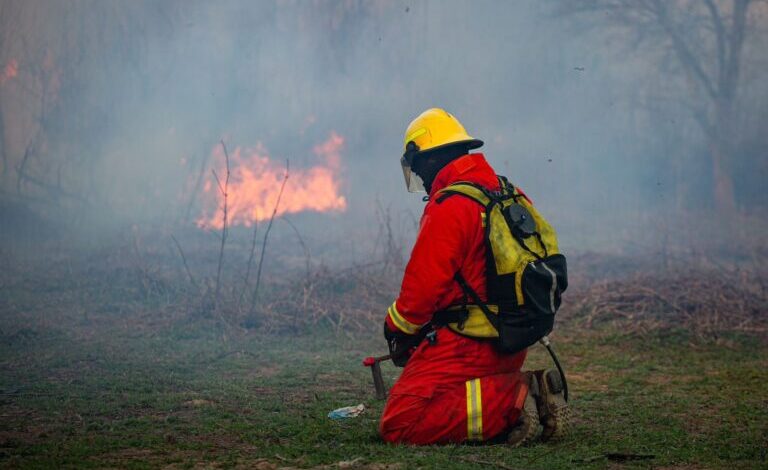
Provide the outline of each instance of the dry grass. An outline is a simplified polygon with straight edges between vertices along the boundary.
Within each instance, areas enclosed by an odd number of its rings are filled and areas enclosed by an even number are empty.
[[[743,332],[764,335],[768,332],[768,275],[756,269],[740,267],[715,270],[703,268],[682,269],[659,272],[639,272],[626,278],[602,280],[595,282],[572,296],[565,312],[588,328],[605,321],[618,324],[625,330],[641,331],[684,328],[700,336],[715,336],[724,332]]]
[[[380,233],[373,252],[364,262],[325,264],[334,254],[312,255],[296,227],[280,226],[268,251],[261,290],[252,309],[254,284],[248,280],[249,255],[254,239],[250,230],[234,232],[226,251],[221,276],[218,268],[221,261],[218,237],[197,231],[172,234],[136,230],[110,246],[80,252],[41,245],[36,251],[39,259],[30,261],[4,249],[0,253],[5,269],[0,272],[0,288],[9,293],[0,302],[7,312],[6,318],[24,318],[32,308],[43,308],[52,315],[33,319],[36,326],[54,329],[61,321],[71,324],[83,339],[107,326],[143,334],[200,323],[215,324],[229,337],[255,330],[271,333],[303,334],[320,328],[347,335],[378,332],[387,307],[397,295],[402,274],[404,245],[401,240],[393,238],[386,211],[382,210]],[[622,331],[637,333],[681,327],[699,336],[716,336],[726,332],[742,332],[768,337],[768,270],[757,248],[749,255],[718,262],[700,255],[666,253],[663,259],[649,256],[585,253],[569,256],[570,285],[558,318],[588,328],[607,323],[618,325]],[[17,329],[18,321],[4,326],[0,318],[0,332],[14,341],[25,341],[32,330]]]

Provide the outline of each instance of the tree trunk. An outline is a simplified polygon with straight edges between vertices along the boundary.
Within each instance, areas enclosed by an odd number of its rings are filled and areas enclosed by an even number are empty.
[[[709,137],[709,148],[711,156],[715,208],[720,215],[733,214],[736,209],[736,205],[733,181],[729,161],[732,161],[734,129],[732,123],[732,94],[720,99],[716,102],[714,126]]]
[[[752,0],[733,0],[732,7],[732,16],[730,32],[726,38],[724,31],[718,31],[720,45],[719,60],[721,68],[715,100],[715,127],[711,130],[710,143],[710,150],[712,161],[715,203],[716,208],[721,215],[735,213],[736,205],[732,175],[732,170],[728,164],[733,158],[736,130],[733,125],[734,109],[738,86],[740,71],[741,58],[747,25],[747,15]],[[716,24],[721,24],[719,19]]]
[[[712,164],[712,174],[714,186],[714,197],[715,207],[719,215],[735,214],[736,208],[733,181],[729,170],[726,165],[728,158],[728,154],[723,148],[722,142],[715,137],[710,140],[709,146]]]

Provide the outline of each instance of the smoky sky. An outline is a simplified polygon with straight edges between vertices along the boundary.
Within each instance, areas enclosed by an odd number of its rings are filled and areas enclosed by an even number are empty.
[[[427,107],[443,107],[457,116],[473,136],[486,141],[482,150],[496,170],[521,187],[562,232],[566,248],[608,246],[636,236],[658,213],[667,218],[685,210],[675,196],[680,180],[704,193],[710,178],[695,162],[707,159],[702,137],[684,107],[671,98],[686,88],[673,68],[665,69],[650,54],[629,48],[618,34],[609,35],[581,20],[556,15],[557,1],[440,1],[294,1],[140,2],[132,4],[128,35],[139,38],[130,58],[119,52],[120,45],[106,44],[102,60],[89,63],[77,90],[84,102],[97,101],[106,111],[105,126],[92,131],[99,144],[89,165],[95,182],[91,195],[104,204],[99,216],[127,223],[177,221],[186,204],[189,182],[222,137],[231,147],[261,144],[279,161],[289,158],[296,169],[317,164],[311,148],[335,132],[346,138],[342,159],[342,190],[350,206],[345,213],[311,218],[312,223],[338,235],[374,231],[376,204],[392,209],[400,230],[412,237],[423,202],[406,191],[398,164],[406,124]],[[766,88],[746,73],[744,93],[757,109],[766,101]],[[89,9],[88,2],[61,2],[67,10]],[[70,113],[69,120],[91,111],[85,106]],[[756,54],[754,45],[744,54]],[[58,41],[54,33],[46,41]]]

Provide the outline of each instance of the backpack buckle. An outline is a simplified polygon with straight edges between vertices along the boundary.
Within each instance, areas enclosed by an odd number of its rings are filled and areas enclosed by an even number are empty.
[[[463,331],[466,323],[469,317],[469,310],[465,307],[460,313],[459,321],[457,323],[457,328],[459,331]]]
[[[436,334],[436,330],[432,329],[429,333],[427,333],[425,337],[430,345],[435,345],[437,342]]]

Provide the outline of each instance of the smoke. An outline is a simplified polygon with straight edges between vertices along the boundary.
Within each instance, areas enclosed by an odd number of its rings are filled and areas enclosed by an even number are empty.
[[[287,158],[298,175],[320,164],[314,147],[336,131],[346,142],[336,165],[347,212],[327,215],[333,226],[312,217],[312,227],[336,235],[370,233],[376,201],[391,208],[407,237],[412,237],[422,202],[405,191],[398,165],[405,125],[426,107],[444,107],[461,119],[471,134],[487,142],[482,150],[496,169],[524,189],[562,232],[565,249],[612,247],[640,237],[655,213],[674,220],[707,197],[712,184],[705,142],[686,109],[674,99],[680,77],[676,70],[656,68],[646,55],[632,59],[632,48],[597,31],[581,29],[578,20],[553,14],[557,2],[429,1],[283,1],[167,2],[103,3],[79,1],[55,5],[39,27],[47,31],[25,30],[24,36],[39,37],[33,48],[11,47],[4,37],[0,91],[3,122],[7,129],[14,110],[44,121],[4,133],[3,193],[40,194],[46,191],[32,183],[33,176],[55,186],[57,166],[63,192],[87,199],[89,219],[118,224],[151,223],[192,223],[210,211],[205,198],[190,193],[202,167],[208,185],[217,160],[212,153],[221,138],[232,148],[269,148],[272,168],[280,168]],[[54,101],[42,109],[36,94],[24,91],[20,81],[42,76],[43,51],[48,51],[61,86]],[[754,67],[745,77],[744,101],[764,110],[768,95],[764,82],[755,81]],[[2,14],[16,11],[40,13],[38,2],[4,2]],[[29,176],[19,184],[13,170],[21,165],[25,148],[35,150],[24,166]],[[747,202],[766,204],[764,193],[752,191]],[[761,53],[754,45],[745,52],[748,59]],[[765,153],[758,153],[758,167],[765,171]],[[765,141],[759,138],[749,148],[765,148]],[[744,179],[755,178],[748,164]]]

